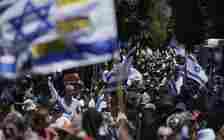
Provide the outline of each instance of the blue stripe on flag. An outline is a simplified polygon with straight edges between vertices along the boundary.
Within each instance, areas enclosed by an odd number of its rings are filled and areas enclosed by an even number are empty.
[[[51,54],[49,54],[46,56],[41,57],[37,59],[33,59],[32,62],[33,65],[51,64],[52,63],[63,61],[68,60],[72,60],[76,61],[84,59],[84,57],[80,54],[76,52],[73,53],[71,52],[66,51],[66,52]]]
[[[77,61],[86,59],[84,55],[84,53],[88,53],[94,55],[98,55],[111,54],[117,49],[115,49],[116,47],[115,40],[107,40],[109,41],[94,43],[96,44],[83,44],[75,45],[75,50],[70,49],[72,50],[67,49],[66,51],[59,53],[50,53],[45,56],[39,58],[33,59],[33,65],[50,64],[56,62],[58,62],[66,60],[70,60]],[[94,57],[93,58],[94,60]]]
[[[0,63],[0,73],[14,73],[12,74],[16,73],[16,64],[6,64]]]
[[[113,53],[116,48],[118,47],[117,44],[117,40],[115,39],[109,39],[111,40],[101,41],[91,44],[75,44],[75,46],[81,53],[85,53],[85,52],[89,53],[93,53],[94,54],[99,55],[107,53]]]
[[[192,79],[200,83],[201,85],[206,83],[201,77],[195,74],[188,71],[187,76],[187,77]]]

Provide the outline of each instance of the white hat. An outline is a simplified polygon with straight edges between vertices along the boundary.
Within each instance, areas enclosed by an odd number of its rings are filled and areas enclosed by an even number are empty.
[[[197,140],[215,140],[216,136],[215,137],[215,133],[212,129],[206,128],[208,129],[203,129],[198,131],[197,136]]]

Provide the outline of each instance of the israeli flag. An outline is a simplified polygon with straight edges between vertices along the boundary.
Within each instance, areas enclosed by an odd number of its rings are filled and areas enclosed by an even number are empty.
[[[129,71],[124,74],[126,75],[122,75],[122,73],[116,73],[105,71],[103,75],[103,79],[107,84],[107,89],[106,87],[105,92],[109,92],[116,91],[120,85],[126,86],[130,86],[132,85],[134,81],[139,81],[140,84],[144,83],[143,82],[143,77],[141,73],[136,69],[132,67],[131,67],[127,70]]]
[[[66,69],[100,63],[107,61],[113,58],[114,54],[117,50],[117,33],[115,15],[113,0],[108,0],[100,1],[102,0],[66,1],[60,0],[56,2],[55,0],[19,0],[10,7],[0,16],[1,34],[1,38],[12,44],[11,47],[18,51],[19,68],[23,68],[23,64],[30,62],[29,70],[34,73],[42,74],[46,74],[57,71],[59,69],[63,70]]]
[[[53,18],[50,17],[52,11],[54,7],[54,0],[46,0],[42,1],[34,0],[19,0],[19,1],[15,3],[4,12],[0,18],[1,30],[2,37],[3,39],[13,43],[15,46],[13,47],[20,47],[22,43],[23,45],[26,44],[27,46],[33,41],[39,37],[51,31],[55,26]]]
[[[208,78],[205,72],[201,66],[199,65],[197,61],[194,57],[189,55],[187,58],[186,63],[186,65],[187,77],[192,79],[199,83],[202,87],[204,85],[208,82]]]
[[[141,73],[136,69],[132,67],[129,69],[128,78],[128,79],[126,83],[128,86],[131,86],[134,80],[135,81],[139,81],[141,85],[143,82],[143,77]]]
[[[105,92],[109,93],[117,90],[120,85],[124,85],[125,81],[127,81],[128,77],[128,71],[127,66],[123,65],[125,64],[120,63],[115,65],[114,65],[113,69],[111,71],[105,70],[103,73],[103,78],[104,82],[108,85],[107,86],[104,90],[104,92]]]
[[[109,84],[121,82],[129,79],[127,78],[130,77],[132,74],[132,80],[134,76],[133,76],[136,72],[137,70],[133,68],[132,64],[133,58],[133,56],[132,56],[136,49],[137,48],[132,48],[125,57],[124,55],[123,58],[122,62],[118,63],[119,64],[114,64],[112,70],[108,71],[109,70],[105,70],[103,73],[103,78],[104,82],[108,83]]]
[[[140,84],[144,83],[143,82],[143,77],[141,73],[135,68],[134,68],[132,64],[133,58],[132,54],[133,56],[134,52],[135,54],[136,48],[132,48],[124,58],[122,62],[118,64],[115,64],[111,71],[105,70],[103,74],[103,79],[107,84],[107,88],[104,90],[107,92],[112,92],[117,90],[120,85],[124,86],[122,87],[131,86],[134,81],[139,81]]]
[[[170,80],[169,83],[170,91],[172,95],[179,95],[182,87],[184,83],[184,79],[185,75],[186,77],[194,80],[200,84],[202,86],[203,86],[208,82],[208,78],[205,72],[196,59],[193,55],[187,55],[183,45],[179,44],[178,46],[178,42],[174,39],[176,38],[172,38],[168,47],[173,48],[175,51],[176,55],[178,55],[186,58],[186,62],[185,65],[177,65],[177,70],[178,68],[177,74],[178,72],[178,77],[174,80],[175,79]]]
[[[169,81],[170,93],[175,96],[180,94],[181,90],[182,85],[183,87],[185,77],[186,77],[195,81],[201,86],[206,86],[204,85],[208,82],[208,78],[205,72],[201,66],[200,66],[198,62],[194,56],[190,55],[189,54],[186,58],[186,62],[185,66],[176,66],[179,67],[178,73],[178,77],[175,80],[173,79]]]
[[[203,86],[208,82],[208,78],[205,72],[202,67],[198,64],[197,60],[191,55],[190,55],[186,57],[186,62],[185,66],[176,66],[179,68],[177,72],[178,74],[176,79],[171,79],[168,84],[169,84],[170,94],[175,96],[179,95],[181,91],[181,87],[183,86],[185,77],[186,77],[195,81],[201,86]]]

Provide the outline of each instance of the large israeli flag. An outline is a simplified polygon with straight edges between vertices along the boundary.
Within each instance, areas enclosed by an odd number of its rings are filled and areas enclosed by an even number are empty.
[[[17,61],[17,70],[21,68],[29,61],[29,70],[35,73],[44,74],[54,72],[59,69],[61,70],[93,64],[100,63],[112,59],[113,55],[117,49],[117,33],[113,0],[80,0],[76,1],[66,0],[19,0],[5,11],[0,17],[1,31],[1,38],[11,43],[11,47],[19,51],[16,61]]]

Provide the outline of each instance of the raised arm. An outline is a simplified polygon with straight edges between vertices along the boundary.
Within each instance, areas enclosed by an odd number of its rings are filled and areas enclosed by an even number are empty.
[[[60,100],[60,97],[53,84],[51,81],[51,77],[49,77],[48,80],[48,84],[50,91],[51,97],[50,101],[51,103],[55,103],[56,101]]]

